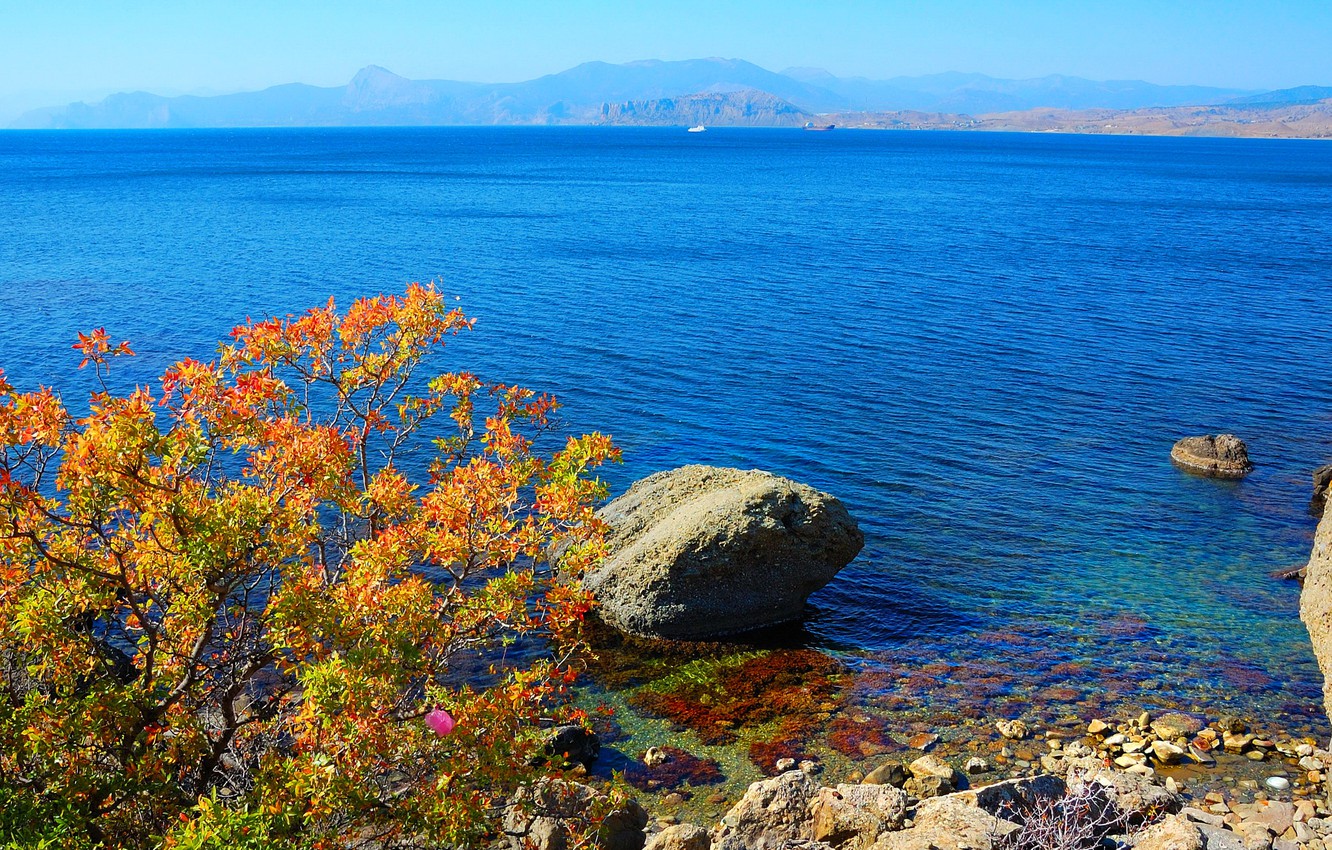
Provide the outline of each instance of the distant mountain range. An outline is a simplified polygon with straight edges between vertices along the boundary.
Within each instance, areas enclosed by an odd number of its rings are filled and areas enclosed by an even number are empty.
[[[165,97],[142,92],[114,94],[95,104],[77,103],[27,112],[11,126],[33,129],[261,127],[296,126],[400,126],[524,124],[694,124],[781,126],[803,123],[817,115],[913,111],[968,116],[1038,109],[1136,109],[1236,102],[1256,104],[1304,103],[1332,96],[1332,89],[1310,86],[1275,92],[1257,92],[1194,86],[1161,86],[1139,81],[1095,81],[1058,75],[1026,80],[997,79],[978,74],[950,73],[876,81],[863,78],[838,78],[821,69],[791,68],[777,74],[746,61],[715,58],[669,62],[652,60],[618,65],[594,62],[526,82],[503,84],[407,79],[375,65],[362,70],[345,86],[331,88],[289,83],[260,91],[225,95]]]

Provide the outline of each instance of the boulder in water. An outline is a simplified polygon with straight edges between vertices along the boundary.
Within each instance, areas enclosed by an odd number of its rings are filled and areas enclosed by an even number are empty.
[[[731,635],[800,620],[807,597],[826,584],[862,549],[864,537],[841,503],[831,495],[766,472],[693,465],[652,475],[638,482],[598,513],[610,525],[608,560],[583,578],[586,586],[597,596],[603,619],[622,631],[647,637],[694,640]]]
[[[1172,462],[1189,472],[1217,478],[1240,478],[1252,471],[1253,465],[1249,459],[1245,442],[1230,433],[1184,438],[1175,443],[1170,454]]]

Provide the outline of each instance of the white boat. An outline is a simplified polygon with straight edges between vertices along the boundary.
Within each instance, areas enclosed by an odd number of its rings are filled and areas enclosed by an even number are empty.
[[[694,133],[700,133],[706,131],[706,127],[702,124],[688,128],[687,132]]]

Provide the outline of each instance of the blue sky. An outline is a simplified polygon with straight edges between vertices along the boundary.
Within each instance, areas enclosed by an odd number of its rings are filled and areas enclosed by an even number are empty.
[[[359,67],[376,63],[409,77],[501,82],[527,79],[590,60],[680,59],[713,56],[743,58],[777,71],[795,65],[823,67],[837,75],[881,78],[955,70],[1018,78],[1060,73],[1086,77],[1262,89],[1308,84],[1332,85],[1332,0],[1154,0],[1010,0],[1003,2],[860,0],[689,0],[667,3],[536,0],[449,2],[414,0],[178,0],[174,2],[38,0],[0,0],[0,109],[138,89],[167,93],[247,90],[292,80],[327,86],[345,83]]]

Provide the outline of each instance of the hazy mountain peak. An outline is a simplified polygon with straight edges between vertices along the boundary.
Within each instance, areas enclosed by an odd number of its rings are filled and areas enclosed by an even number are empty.
[[[355,86],[371,84],[386,81],[408,81],[407,78],[402,77],[379,65],[368,65],[357,72],[349,84]]]
[[[424,84],[400,76],[380,66],[370,65],[360,70],[347,85],[343,99],[344,104],[355,110],[380,109],[428,100],[428,87]]]
[[[816,67],[805,67],[798,66],[787,68],[780,72],[783,76],[809,83],[819,85],[838,80],[835,76],[825,69]]]

